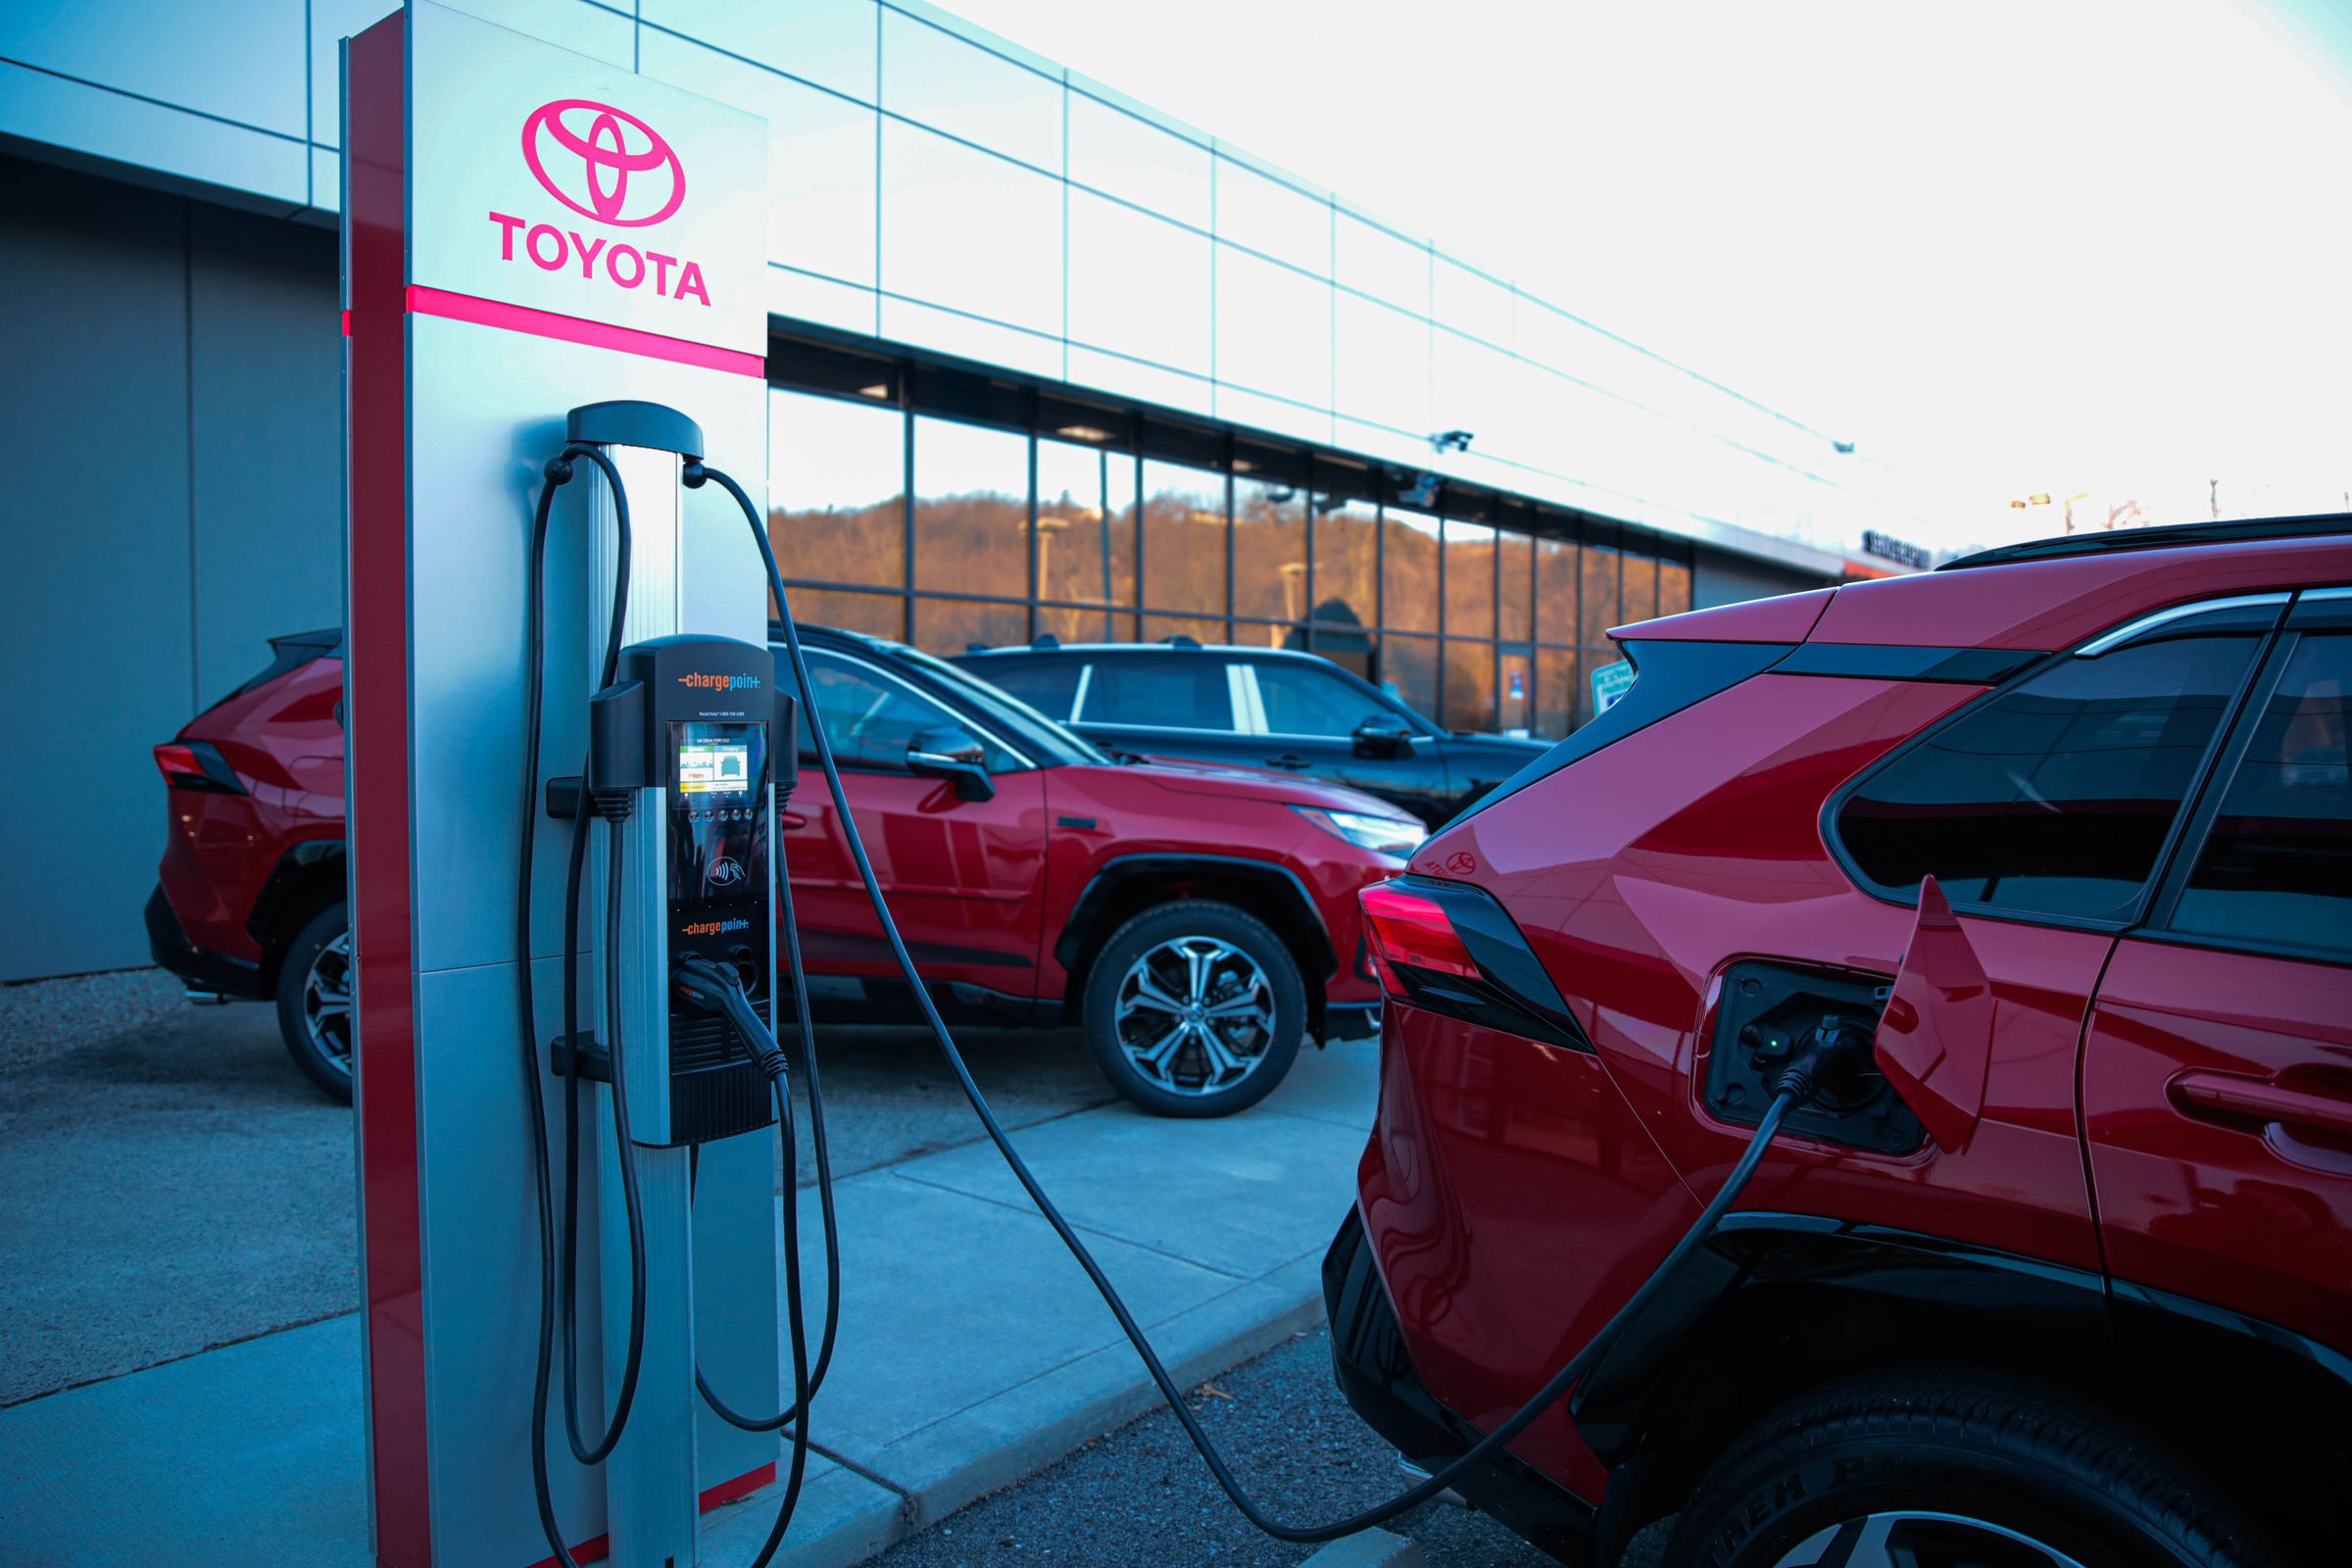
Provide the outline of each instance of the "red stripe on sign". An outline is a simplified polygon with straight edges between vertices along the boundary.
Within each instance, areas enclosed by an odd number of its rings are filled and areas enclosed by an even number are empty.
[[[407,291],[408,311],[699,367],[762,378],[766,369],[761,356],[587,319],[413,284]]]
[[[703,1492],[699,1498],[699,1510],[706,1513],[722,1504],[746,1496],[775,1482],[778,1465],[769,1462],[729,1481],[720,1483]],[[603,1559],[610,1553],[609,1536],[601,1535],[583,1542],[569,1549],[575,1562],[585,1563]],[[534,1564],[530,1568],[556,1568],[557,1559],[552,1555]]]
[[[423,1344],[409,738],[409,569],[407,517],[407,370],[402,309],[407,235],[405,16],[397,13],[350,39],[346,214],[350,261],[348,578],[346,714],[351,781],[349,852],[360,1050],[357,1059],[369,1419],[376,1568],[431,1568],[433,1557]]]

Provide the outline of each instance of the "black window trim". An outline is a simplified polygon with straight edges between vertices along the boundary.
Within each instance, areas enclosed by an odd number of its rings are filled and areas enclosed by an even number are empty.
[[[2099,918],[2025,910],[1955,899],[1950,901],[1955,913],[2024,925],[2120,935],[2138,932],[2213,779],[2220,756],[2235,734],[2251,691],[2267,668],[2292,595],[2280,594],[2272,627],[2263,633],[2230,701],[2230,708],[2209,742],[2127,917]],[[1944,730],[2043,673],[2084,656],[2082,650],[2096,646],[2101,655],[2120,645],[2112,640],[2117,631],[2134,629],[2145,616],[2137,616],[2094,634],[2072,648],[2036,658],[1996,685],[1986,688],[1889,750],[1835,791],[1824,804],[1817,827],[1833,860],[1860,892],[1883,904],[1916,909],[1919,888],[1892,889],[1867,876],[1842,842],[1836,823],[1848,800],[1877,775]],[[2211,601],[2195,601],[2189,611],[2240,605],[2246,596],[2218,596]]]
[[[2128,933],[2134,939],[2202,950],[2235,952],[2344,968],[2352,966],[2352,956],[2342,949],[2325,949],[2262,939],[2173,930],[2170,925],[2213,825],[2220,813],[2263,714],[2306,637],[2315,633],[2289,625],[2276,631],[2258,662],[2255,677],[2228,725],[2224,745],[2201,783],[2179,837],[2170,845],[2151,885],[2155,895],[2146,903],[2142,924]],[[2346,590],[2314,590],[2297,601],[2319,595],[2341,597]],[[2333,629],[2322,627],[2317,634],[2328,635]]]

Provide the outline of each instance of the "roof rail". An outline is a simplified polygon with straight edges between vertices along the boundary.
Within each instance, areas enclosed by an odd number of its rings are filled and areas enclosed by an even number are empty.
[[[1941,571],[2146,549],[2178,548],[2270,540],[2287,540],[2335,534],[2352,534],[2352,514],[2342,513],[2273,518],[2157,525],[2042,539],[1990,549],[1948,561],[1935,568]]]

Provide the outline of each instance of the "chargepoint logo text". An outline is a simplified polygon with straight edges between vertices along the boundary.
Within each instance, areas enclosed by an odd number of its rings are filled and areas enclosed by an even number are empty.
[[[542,105],[525,118],[521,133],[522,160],[541,188],[563,206],[596,223],[620,228],[651,228],[675,216],[684,201],[687,177],[680,159],[667,140],[644,121],[623,110],[588,99],[560,99]],[[502,262],[526,260],[544,271],[564,272],[576,267],[581,276],[631,291],[650,284],[659,297],[710,305],[705,274],[698,262],[600,234],[585,235],[576,227],[492,211],[488,216],[498,229]]]

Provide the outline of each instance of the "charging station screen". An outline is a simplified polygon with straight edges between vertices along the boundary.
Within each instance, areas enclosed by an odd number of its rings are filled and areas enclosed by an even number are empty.
[[[687,795],[742,794],[749,790],[751,779],[751,747],[746,743],[694,739],[681,741],[677,754],[676,775],[678,792]],[[682,728],[699,728],[703,726],[678,726]]]

